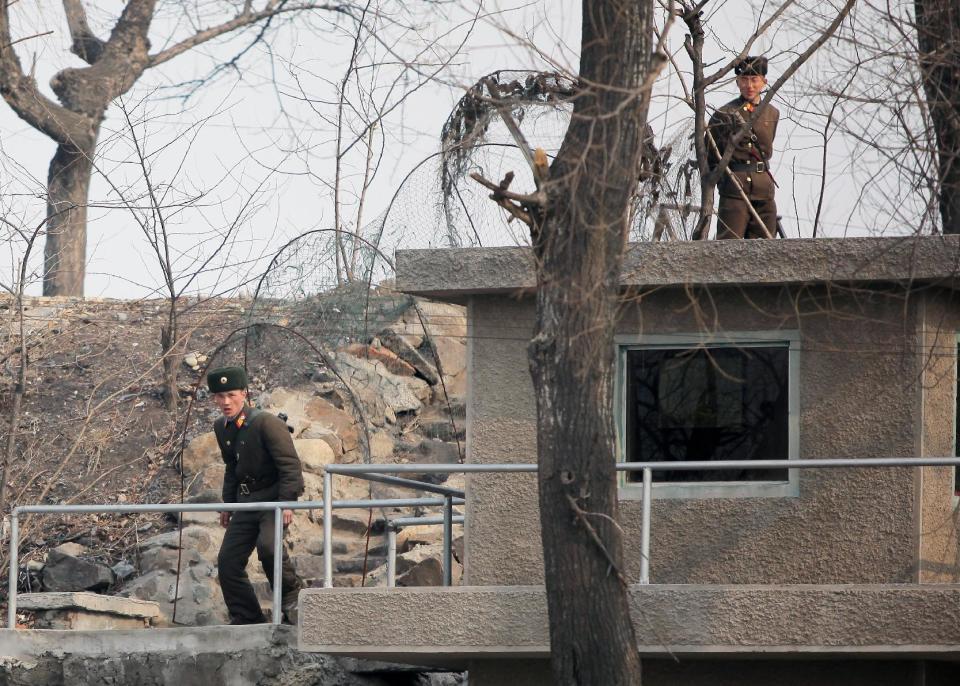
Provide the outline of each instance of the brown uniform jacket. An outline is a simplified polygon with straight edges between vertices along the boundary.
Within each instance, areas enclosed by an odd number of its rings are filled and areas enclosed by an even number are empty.
[[[773,155],[773,144],[779,119],[779,111],[769,103],[763,109],[752,129],[753,136],[748,132],[737,145],[732,156],[731,165],[739,163],[757,163],[762,158],[768,165]],[[744,121],[749,121],[752,113],[744,107],[748,104],[743,98],[739,97],[716,109],[708,124],[708,130],[712,134],[721,154]],[[767,172],[733,171],[750,199],[770,199],[774,197],[775,186],[771,175]],[[718,185],[721,196],[740,198],[740,193],[725,172]],[[720,158],[715,154],[708,140],[707,147],[711,168],[717,164]]]
[[[287,425],[276,415],[248,407],[245,411],[246,419],[239,429],[233,421],[228,423],[225,417],[218,418],[214,423],[214,430],[225,466],[222,494],[223,502],[246,502],[295,501],[304,491],[302,467]]]

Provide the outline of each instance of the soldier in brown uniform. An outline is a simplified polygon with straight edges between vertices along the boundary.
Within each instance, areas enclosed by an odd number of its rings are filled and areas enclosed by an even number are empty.
[[[730,174],[724,173],[718,185],[720,195],[717,231],[717,239],[774,237],[777,230],[777,213],[774,195],[775,183],[769,168],[780,111],[767,103],[751,129],[738,142],[732,154],[729,168],[763,222],[766,232],[760,227]],[[761,100],[761,93],[766,86],[767,59],[760,55],[743,58],[735,67],[736,81],[741,96],[718,108],[710,120],[707,128],[716,143],[716,150],[707,139],[707,148],[712,169],[718,164],[722,155],[739,129],[750,119]]]
[[[247,377],[242,367],[224,367],[208,372],[207,381],[215,403],[223,415],[214,422],[214,430],[225,466],[222,497],[224,503],[295,501],[304,491],[302,468],[287,426],[278,416],[248,406]],[[273,583],[275,536],[274,510],[221,512],[220,522],[226,529],[218,557],[218,578],[232,624],[254,624],[266,621],[246,572],[247,561],[255,547],[266,577]],[[284,550],[282,564],[282,605],[286,611],[294,603],[301,584]],[[292,520],[293,510],[282,510],[284,527]]]

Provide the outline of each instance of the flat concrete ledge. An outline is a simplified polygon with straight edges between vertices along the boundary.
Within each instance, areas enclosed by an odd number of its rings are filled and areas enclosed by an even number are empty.
[[[20,630],[0,629],[0,654],[14,658],[27,658],[45,655],[63,656],[104,657],[137,653],[172,653],[195,654],[229,647],[229,651],[261,650],[270,645],[294,644],[296,637],[294,628],[289,626],[264,624],[263,625],[166,628],[143,630],[86,631],[48,630]]]
[[[621,279],[622,286],[638,288],[686,285],[771,285],[829,283],[911,282],[938,283],[953,287],[960,268],[960,236],[910,236],[890,238],[842,238],[726,241],[683,241],[660,243],[634,243],[627,248]],[[535,286],[535,276],[532,252],[528,247],[402,250],[396,253],[396,289],[432,298],[460,301],[471,295],[522,292]]]
[[[137,618],[151,619],[160,616],[159,604],[155,602],[116,596],[110,596],[89,592],[45,592],[43,593],[25,593],[17,596],[17,606],[18,610],[43,611],[75,609],[89,612],[108,613]]]
[[[960,657],[960,585],[792,585],[772,586],[636,585],[630,587],[631,609],[641,655],[752,655],[781,656],[803,653],[818,655],[932,655]],[[383,589],[309,589],[300,594],[299,650],[426,664],[462,665],[471,660],[508,657],[541,658],[549,655],[546,597],[543,586],[475,587]]]

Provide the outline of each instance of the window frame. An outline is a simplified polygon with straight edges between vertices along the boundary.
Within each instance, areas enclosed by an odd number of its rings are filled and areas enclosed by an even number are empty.
[[[615,386],[614,407],[616,423],[617,462],[627,462],[625,434],[626,429],[627,351],[638,349],[716,347],[770,347],[781,345],[788,349],[787,381],[788,397],[788,450],[787,461],[799,459],[799,435],[800,395],[799,378],[801,347],[800,332],[795,330],[773,331],[738,331],[721,334],[688,333],[645,335],[618,335],[614,337],[615,353]],[[787,481],[774,481],[654,482],[652,486],[652,499],[775,498],[799,497],[799,469],[787,468]],[[642,483],[627,481],[627,473],[620,471],[618,477],[619,497],[623,500],[642,500]]]
[[[955,457],[960,457],[960,445],[958,445],[958,433],[957,418],[960,413],[960,371],[960,331],[956,331],[954,337],[954,372],[952,376],[954,405],[951,419],[953,427],[952,438],[953,451]],[[955,508],[960,502],[960,496],[957,489],[958,481],[958,466],[953,466],[951,505]]]

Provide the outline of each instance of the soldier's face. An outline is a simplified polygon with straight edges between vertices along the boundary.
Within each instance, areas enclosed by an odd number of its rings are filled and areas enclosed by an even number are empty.
[[[767,84],[766,78],[758,75],[740,75],[736,77],[736,82],[742,98],[751,102],[756,102],[760,94]]]
[[[234,417],[243,409],[247,396],[247,391],[237,389],[213,394],[213,400],[215,404],[225,417]]]

